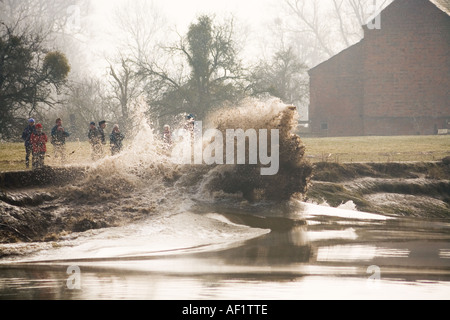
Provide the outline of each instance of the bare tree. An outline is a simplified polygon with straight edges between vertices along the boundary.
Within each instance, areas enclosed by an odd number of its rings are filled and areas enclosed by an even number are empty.
[[[140,61],[147,60],[150,56],[154,54],[159,42],[168,39],[163,39],[164,34],[163,31],[166,25],[166,20],[162,13],[161,9],[152,1],[142,0],[128,0],[116,9],[114,13],[114,22],[120,31],[115,37],[118,42],[118,46],[122,52],[127,52],[134,61]]]
[[[305,106],[308,95],[308,83],[306,74],[307,66],[303,63],[295,52],[293,48],[287,48],[275,53],[270,61],[261,60],[258,66],[253,69],[250,75],[249,80],[250,85],[247,89],[254,95],[268,94],[279,98],[286,103],[294,104],[299,108]]]
[[[383,8],[394,0],[283,0],[282,6],[289,19],[284,19],[285,22],[283,26],[284,32],[291,34],[291,41],[302,42],[307,44],[312,49],[308,50],[316,55],[308,59],[309,64],[312,65],[331,57],[341,50],[353,44],[361,39],[363,30],[361,26],[367,24],[370,17],[373,17],[375,11]]]
[[[322,17],[324,17],[323,6],[323,0],[285,0],[286,7],[291,14],[295,19],[295,25],[288,27],[296,33],[311,35],[314,40],[314,44],[313,45],[328,56],[332,56],[334,52],[331,45],[331,41],[329,39],[330,35],[328,26]]]
[[[81,139],[87,139],[86,131],[90,122],[97,122],[100,120],[107,118],[115,121],[119,119],[120,115],[118,111],[119,107],[118,104],[113,101],[110,93],[102,80],[94,77],[86,77],[70,83],[64,110],[60,115],[71,119],[72,129],[72,136]]]
[[[142,73],[138,72],[140,66],[149,64],[149,61],[155,61],[156,57],[162,57],[156,53],[159,48],[164,35],[163,30],[165,27],[165,19],[160,8],[159,9],[153,1],[141,0],[128,0],[119,4],[113,11],[110,23],[111,39],[115,43],[115,47],[111,49],[113,53],[105,53],[105,59],[107,63],[108,76],[107,79],[109,86],[112,100],[119,106],[117,118],[124,130],[132,130],[129,126],[130,112],[131,102],[138,97],[156,93],[158,87],[156,81],[149,85],[152,79]]]
[[[43,38],[52,43],[57,37],[72,36],[86,31],[81,22],[81,16],[88,16],[90,5],[90,0],[23,0],[19,1],[15,0],[2,0],[0,3],[0,19],[10,25],[14,25],[16,30],[25,31],[39,31]]]
[[[121,56],[117,64],[113,65],[111,62],[109,68],[110,76],[110,83],[112,90],[112,97],[117,100],[120,106],[121,114],[119,118],[124,131],[131,129],[127,125],[128,121],[130,118],[130,105],[131,101],[139,96],[143,92],[140,82],[142,79],[134,69],[135,66],[132,61]]]
[[[76,73],[81,73],[82,68],[87,66],[87,59],[85,54],[86,48],[86,42],[89,32],[88,18],[91,8],[90,4],[92,0],[0,0],[0,20],[11,26],[17,31],[22,32],[39,34],[45,46],[65,52],[72,66],[72,76]]]
[[[0,115],[0,134],[8,137],[15,133],[16,127],[22,119],[42,111],[46,107],[53,107],[60,102],[59,95],[66,84],[67,77],[70,71],[70,66],[65,55],[61,52],[48,50],[44,45],[40,34],[25,32],[19,32],[0,21]]]

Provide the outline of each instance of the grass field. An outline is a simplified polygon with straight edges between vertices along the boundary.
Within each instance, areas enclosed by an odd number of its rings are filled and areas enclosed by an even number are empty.
[[[0,143],[0,172],[26,170],[25,163],[25,148],[23,143]],[[91,148],[88,142],[68,142],[66,148],[67,159],[66,164],[71,165],[78,165],[89,164],[91,162]],[[47,155],[45,159],[45,165],[54,166],[59,166],[61,165],[59,161],[55,160],[54,155],[53,146],[49,143],[47,143]]]
[[[354,162],[393,162],[416,161],[436,161],[450,155],[450,135],[445,136],[406,136],[384,137],[356,137],[334,138],[304,138],[303,140],[307,148],[306,157],[312,162],[337,162],[341,163]],[[0,143],[0,172],[9,171],[25,170],[25,151],[22,143]],[[67,165],[82,165],[91,163],[91,152],[89,143],[85,142],[69,142],[67,145]],[[47,146],[48,150],[46,160],[46,165],[55,166],[61,165],[53,158],[53,148],[50,142]]]
[[[312,162],[337,162],[341,163],[356,162],[394,162],[417,161],[436,161],[450,155],[450,135],[444,136],[399,136],[377,137],[355,137],[333,138],[304,138],[303,140],[307,147],[306,157]]]

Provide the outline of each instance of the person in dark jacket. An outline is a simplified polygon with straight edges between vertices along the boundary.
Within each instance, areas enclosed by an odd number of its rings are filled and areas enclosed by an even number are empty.
[[[59,117],[55,122],[56,124],[51,131],[51,142],[54,147],[54,156],[56,160],[59,156],[61,159],[61,163],[63,164],[65,163],[66,153],[65,146],[66,148],[66,138],[70,136],[70,133],[66,131],[62,125],[62,121]]]
[[[22,136],[23,141],[24,139],[26,153],[25,162],[26,168],[29,168],[30,162],[30,155],[32,155],[32,145],[30,139],[32,134],[36,132],[35,124],[35,120],[32,118],[28,120],[28,125],[24,130]]]
[[[97,149],[97,154],[98,158],[99,158],[103,157],[104,153],[104,145],[106,145],[106,138],[104,130],[106,127],[106,121],[104,120],[99,122],[97,130],[98,130],[99,138],[99,142],[96,147]]]
[[[36,131],[31,135],[30,139],[31,145],[32,143],[33,157],[33,169],[37,169],[42,168],[44,167],[44,163],[46,151],[47,151],[46,144],[48,140],[47,135],[43,132],[42,131],[43,126],[41,124],[37,124],[36,127]]]
[[[102,151],[101,136],[99,131],[97,127],[96,126],[95,122],[91,122],[88,134],[89,141],[91,145],[92,151],[92,152],[91,156],[93,161],[95,161],[102,157]]]
[[[114,125],[113,130],[110,136],[110,141],[111,155],[113,156],[121,152],[122,147],[122,143],[125,138],[124,134],[121,133],[118,124]]]
[[[99,124],[98,130],[100,134],[101,140],[101,142],[104,146],[106,143],[106,137],[104,131],[104,130],[106,127],[106,121],[104,120],[102,121],[100,121]]]

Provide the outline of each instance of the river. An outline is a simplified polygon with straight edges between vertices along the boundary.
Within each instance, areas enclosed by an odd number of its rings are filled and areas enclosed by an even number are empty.
[[[46,229],[56,225],[74,225],[76,221],[91,222],[85,230],[70,231],[64,229],[52,230],[59,236],[43,241],[24,241],[0,244],[0,299],[85,300],[102,299],[129,300],[284,300],[337,299],[450,299],[450,218],[406,217],[358,211],[351,201],[337,208],[305,202],[293,195],[305,188],[305,182],[295,176],[308,171],[300,165],[281,163],[280,174],[269,183],[257,177],[244,185],[255,182],[260,198],[246,190],[222,188],[247,177],[234,167],[211,167],[181,168],[156,152],[153,143],[138,144],[140,149],[132,148],[115,157],[108,157],[93,164],[83,178],[67,185],[9,191],[2,204],[2,221],[18,221],[24,217],[45,217]],[[271,195],[289,191],[283,199],[266,199],[261,189]],[[136,136],[135,141],[148,140],[150,133],[144,130],[144,134]],[[280,136],[292,143],[298,143],[297,139]],[[22,197],[28,201],[5,201]],[[299,187],[292,187],[292,175]]]
[[[43,248],[33,255],[0,261],[0,298],[5,299],[108,299],[196,300],[201,299],[216,300],[238,299],[249,300],[350,299],[448,299],[450,295],[450,221],[393,218],[351,210],[331,208],[308,204],[299,204],[299,211],[291,212],[289,218],[274,216],[267,212],[260,215],[222,213],[211,208],[185,212],[135,225],[92,232]],[[273,225],[272,229],[257,227],[259,225]]]

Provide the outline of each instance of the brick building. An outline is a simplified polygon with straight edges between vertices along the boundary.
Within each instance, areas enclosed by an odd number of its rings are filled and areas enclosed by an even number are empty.
[[[398,135],[436,134],[439,129],[449,129],[450,110],[450,0],[396,0],[386,8],[380,14],[380,28],[372,29],[364,25],[364,39],[310,70],[310,105],[309,112],[311,133],[320,136]]]

